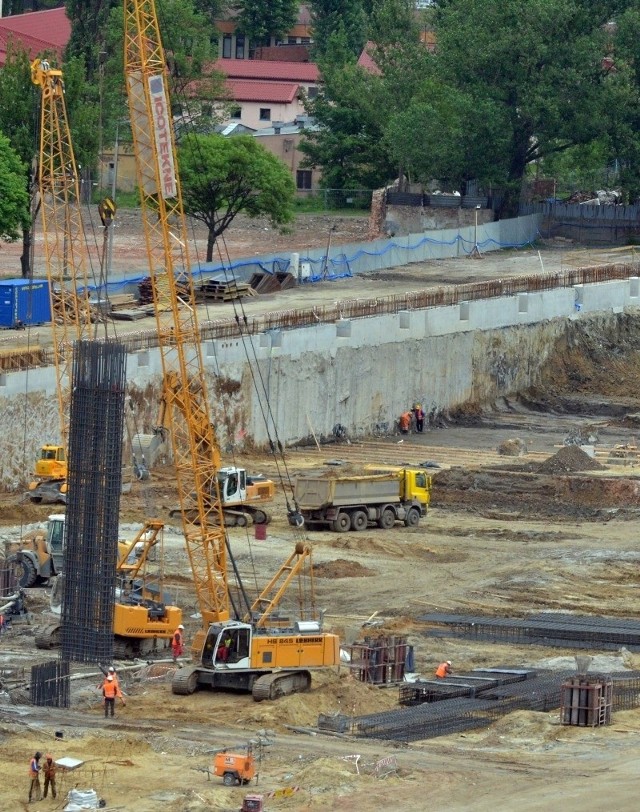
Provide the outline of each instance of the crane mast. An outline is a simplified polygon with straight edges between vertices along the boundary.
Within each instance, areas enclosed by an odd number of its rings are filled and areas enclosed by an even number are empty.
[[[66,108],[63,75],[61,70],[52,68],[46,60],[36,59],[31,66],[32,82],[41,89],[40,135],[37,177],[42,217],[46,271],[49,283],[61,446],[43,446],[41,458],[36,465],[36,475],[46,479],[64,480],[66,476],[66,451],[68,447],[70,392],[70,372],[73,342],[84,338],[91,316],[88,295],[87,260],[79,203],[80,199],[79,183]],[[32,490],[37,490],[37,483],[33,483]],[[71,291],[66,287],[71,282]]]
[[[226,567],[226,537],[217,478],[220,462],[219,448],[210,416],[193,282],[190,270],[186,223],[178,174],[174,132],[167,85],[168,74],[153,0],[124,0],[125,76],[145,239],[148,256],[163,374],[163,389],[169,413],[179,501],[187,549],[204,628],[214,622],[224,622],[231,616]]]

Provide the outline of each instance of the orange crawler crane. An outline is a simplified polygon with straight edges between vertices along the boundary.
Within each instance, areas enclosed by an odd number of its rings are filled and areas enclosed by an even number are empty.
[[[167,402],[176,470],[176,483],[186,547],[203,625],[193,644],[195,665],[177,670],[171,689],[177,694],[191,694],[200,686],[251,691],[256,700],[269,699],[310,688],[311,670],[339,664],[339,637],[322,631],[320,619],[305,607],[314,602],[310,547],[300,543],[241,619],[232,619],[227,567],[227,541],[219,482],[221,455],[211,419],[183,205],[177,167],[166,60],[161,40],[154,0],[124,0],[125,76],[146,244],[163,373],[163,392]],[[297,578],[301,619],[281,614],[281,602],[292,581]]]

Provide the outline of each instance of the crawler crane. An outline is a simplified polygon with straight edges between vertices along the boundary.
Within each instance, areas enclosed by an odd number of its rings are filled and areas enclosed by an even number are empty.
[[[51,67],[48,61],[37,59],[31,65],[32,82],[41,89],[40,137],[37,174],[44,241],[46,271],[49,284],[61,444],[44,444],[35,467],[35,480],[29,484],[30,500],[36,502],[66,502],[67,482],[67,461],[70,391],[70,374],[73,341],[84,339],[91,320],[91,310],[88,298],[87,256],[82,227],[78,176],[67,115],[62,71]],[[69,280],[72,289],[66,288]]]
[[[268,699],[309,688],[312,668],[339,664],[339,637],[323,632],[317,619],[305,620],[277,617],[278,607],[292,580],[310,566],[311,550],[301,542],[242,619],[232,619],[227,567],[227,542],[219,484],[220,452],[210,415],[183,205],[178,174],[172,118],[167,85],[167,70],[154,0],[124,0],[125,75],[143,221],[163,373],[163,389],[169,411],[178,496],[187,551],[203,625],[193,644],[196,666],[178,669],[171,688],[176,694],[188,694],[203,686],[251,691],[255,699]]]

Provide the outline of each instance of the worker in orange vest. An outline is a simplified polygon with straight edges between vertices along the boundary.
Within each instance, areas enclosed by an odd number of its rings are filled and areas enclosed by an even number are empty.
[[[36,796],[34,800],[36,801],[40,801],[42,797],[40,781],[40,777],[41,767],[39,762],[42,756],[42,755],[39,751],[35,753],[30,762],[29,772],[30,782],[29,795],[28,802],[31,803],[33,798],[34,792]]]
[[[400,430],[402,434],[408,434],[410,429],[411,424],[412,414],[409,410],[400,415],[399,424]]]
[[[174,662],[177,662],[177,658],[183,654],[184,649],[183,636],[184,627],[181,623],[176,630],[172,638],[171,644]]]
[[[436,670],[435,675],[438,678],[444,678],[451,674],[452,669],[451,668],[451,661],[446,661],[441,663]]]
[[[127,705],[122,695],[120,688],[112,675],[108,675],[105,680],[102,687],[102,691],[104,699],[104,709],[105,719],[109,715],[114,718],[115,712],[115,700],[118,696],[122,701],[123,705]]]

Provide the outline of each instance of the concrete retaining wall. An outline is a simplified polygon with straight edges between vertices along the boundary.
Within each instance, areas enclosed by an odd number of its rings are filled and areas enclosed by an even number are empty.
[[[398,415],[418,399],[431,416],[469,402],[485,403],[535,384],[557,338],[563,333],[567,319],[586,319],[638,307],[640,286],[636,277],[626,280],[461,303],[455,306],[397,313],[285,331],[273,331],[245,339],[207,341],[204,345],[212,412],[223,450],[251,444],[262,446],[268,441],[263,412],[271,404],[270,432],[275,424],[280,441],[286,445],[311,435],[328,436],[339,423],[351,436],[393,432]],[[13,489],[25,483],[42,442],[59,439],[54,368],[0,374],[0,488]],[[149,432],[156,423],[161,381],[159,349],[153,349],[128,356],[128,376],[131,398],[136,410],[135,431]]]

